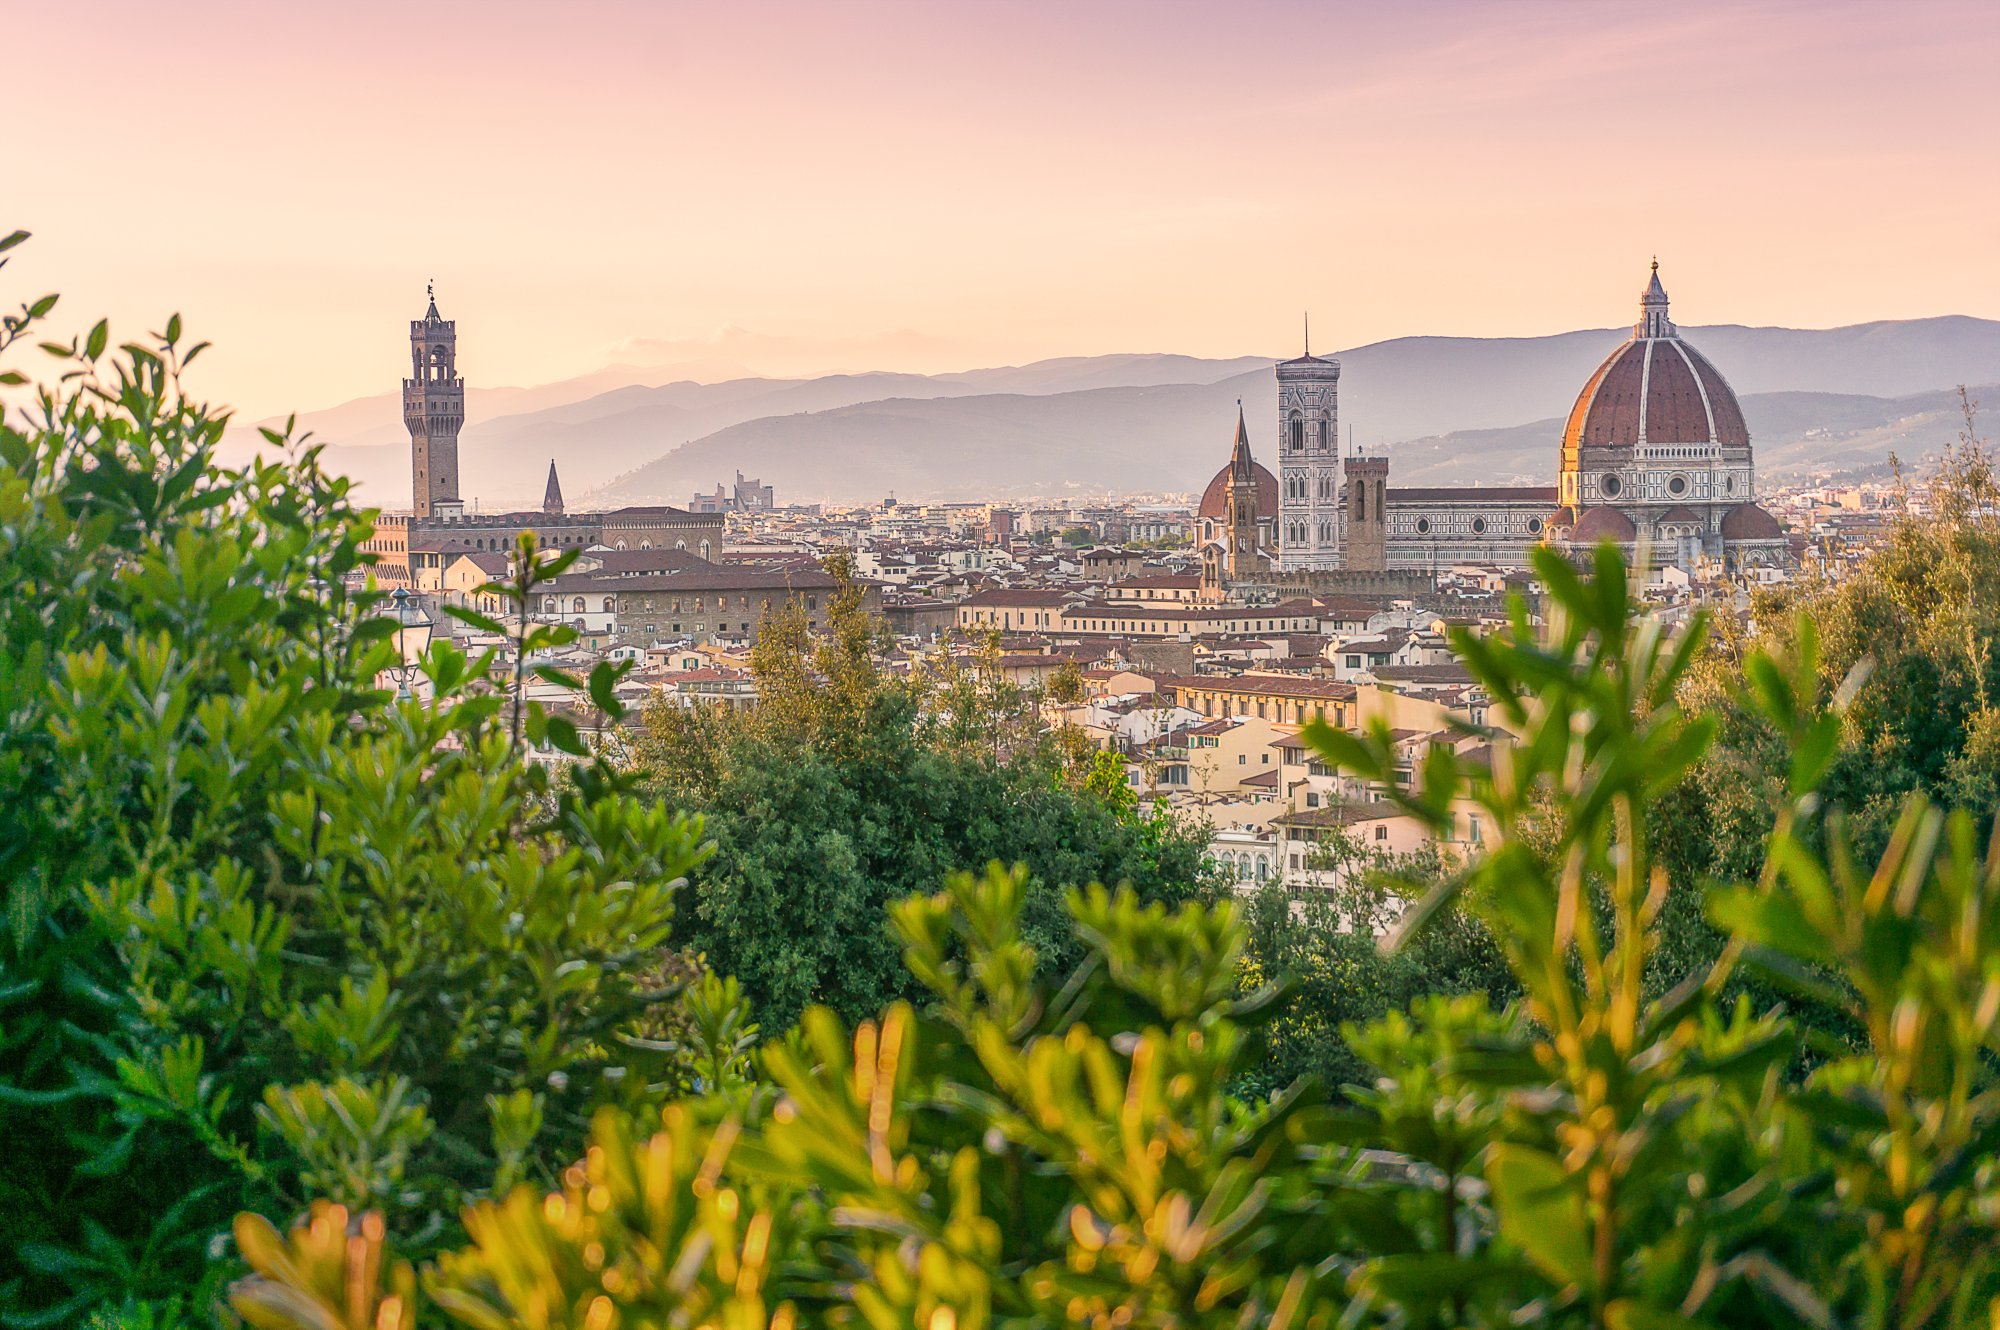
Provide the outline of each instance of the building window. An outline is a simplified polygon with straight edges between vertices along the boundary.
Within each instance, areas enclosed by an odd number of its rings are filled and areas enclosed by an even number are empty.
[[[1484,517],[1474,517],[1472,524],[1472,528],[1475,533],[1480,534],[1486,533],[1487,525]]]
[[[1388,828],[1384,825],[1378,825],[1375,827],[1374,838],[1378,841],[1382,841],[1388,839]]]
[[[1304,444],[1304,424],[1300,413],[1293,411],[1289,419],[1289,432],[1290,446],[1293,451],[1303,450]]]

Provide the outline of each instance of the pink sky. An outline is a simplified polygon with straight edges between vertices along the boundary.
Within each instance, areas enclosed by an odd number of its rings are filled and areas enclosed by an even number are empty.
[[[128,334],[177,311],[216,345],[197,386],[258,415],[392,389],[427,277],[460,327],[462,368],[478,384],[543,383],[631,355],[732,361],[762,372],[961,368],[1071,354],[1155,350],[1219,356],[1292,351],[1302,308],[1327,349],[1411,333],[1530,334],[1625,322],[1655,251],[1683,321],[1821,325],[1947,313],[2000,316],[1999,7],[1988,3],[1339,3],[678,4],[654,3],[118,3],[25,5],[6,21],[16,102],[0,225],[38,233],[0,280],[5,304],[58,288],[73,319],[107,313]]]

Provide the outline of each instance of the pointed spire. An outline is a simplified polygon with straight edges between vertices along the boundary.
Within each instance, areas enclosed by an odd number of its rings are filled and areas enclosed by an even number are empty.
[[[436,305],[434,291],[434,279],[427,281],[426,291],[428,306],[425,317],[427,321],[441,321],[441,316]]]
[[[556,462],[551,459],[542,507],[545,514],[554,515],[563,515],[565,508],[557,473]]]
[[[1658,274],[1659,264],[1656,256],[1652,262],[1649,282],[1641,298],[1640,320],[1634,327],[1635,336],[1643,338],[1675,337],[1675,329],[1669,317],[1669,299]]]
[[[1242,402],[1238,398],[1239,418],[1231,455],[1230,467],[1233,478],[1252,480],[1254,463],[1250,447]]]
[[[1310,345],[1310,321],[1309,310],[1304,315],[1304,355],[1308,360],[1311,356]]]

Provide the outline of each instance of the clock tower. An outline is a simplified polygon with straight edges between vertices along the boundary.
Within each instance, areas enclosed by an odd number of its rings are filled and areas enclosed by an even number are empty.
[[[464,421],[464,382],[455,367],[455,322],[441,318],[432,292],[428,287],[429,305],[423,318],[411,322],[412,377],[403,381],[403,415],[411,437],[414,514],[419,517],[434,516],[440,503],[455,504],[459,499],[458,436]]]

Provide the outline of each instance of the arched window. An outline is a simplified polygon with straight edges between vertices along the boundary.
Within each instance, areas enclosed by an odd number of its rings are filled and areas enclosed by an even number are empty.
[[[1367,482],[1359,479],[1354,486],[1354,516],[1357,522],[1365,521],[1367,510]]]
[[[1323,450],[1328,447],[1328,437],[1331,426],[1330,413],[1322,412],[1317,424],[1318,437],[1317,442],[1319,448]]]
[[[585,598],[580,595],[574,598],[573,607],[573,612],[580,614],[586,612],[586,605]]]
[[[1289,416],[1289,429],[1290,447],[1295,451],[1304,449],[1304,423],[1301,414],[1294,410]]]
[[[699,549],[699,556],[704,560],[710,559],[711,555],[711,542],[705,539],[701,543]]]

